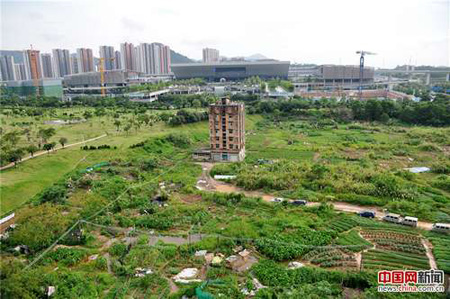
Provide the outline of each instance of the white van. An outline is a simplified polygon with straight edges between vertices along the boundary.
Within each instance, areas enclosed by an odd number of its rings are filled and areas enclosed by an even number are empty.
[[[434,223],[432,226],[432,231],[434,232],[438,232],[450,234],[450,224],[442,223]]]
[[[397,223],[401,223],[402,219],[400,215],[391,213],[388,213],[390,214],[385,215],[382,219],[387,222]]]
[[[418,222],[418,218],[414,217],[407,216],[403,219],[402,224],[405,225],[415,227],[417,227]]]

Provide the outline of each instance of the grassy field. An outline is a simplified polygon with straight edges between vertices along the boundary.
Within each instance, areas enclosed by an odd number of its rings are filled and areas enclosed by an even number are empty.
[[[129,150],[130,145],[143,141],[151,137],[156,137],[172,132],[183,132],[203,141],[207,138],[208,130],[206,122],[192,124],[175,127],[171,127],[159,122],[152,126],[141,128],[137,131],[131,130],[128,134],[122,131],[117,132],[111,121],[107,121],[106,117],[94,118],[83,123],[66,126],[52,126],[57,128],[55,137],[51,140],[58,140],[58,136],[74,136],[68,138],[70,143],[84,140],[74,138],[80,136],[80,132],[84,132],[85,139],[95,137],[106,132],[108,136],[87,144],[96,146],[104,144],[117,147],[117,149],[110,149],[91,151],[83,151],[77,146],[58,151],[32,159],[20,164],[16,167],[1,172],[0,179],[0,190],[2,198],[1,205],[1,215],[6,214],[16,208],[72,170],[85,168],[98,163],[116,159],[131,158],[133,154]],[[261,118],[258,116],[252,116],[247,119],[247,127],[252,128],[255,122]],[[101,123],[110,124],[101,128]]]
[[[243,187],[273,191],[279,194],[300,196],[324,202],[316,206],[299,206],[272,203],[240,194],[215,193],[196,189],[196,183],[203,169],[190,158],[192,150],[208,143],[207,121],[173,127],[160,123],[127,132],[117,132],[111,122],[107,131],[109,135],[92,145],[108,144],[114,148],[88,151],[73,147],[27,161],[1,173],[2,208],[15,208],[17,226],[1,244],[1,293],[4,298],[41,297],[44,285],[56,285],[58,297],[101,298],[140,298],[193,296],[202,283],[182,284],[173,277],[187,267],[198,269],[197,280],[212,282],[200,290],[218,297],[245,298],[242,289],[255,290],[262,298],[272,298],[274,294],[298,297],[307,294],[313,298],[344,297],[348,289],[368,299],[376,290],[376,269],[428,269],[428,259],[420,242],[422,235],[433,243],[438,265],[446,267],[447,238],[414,229],[338,212],[325,201],[338,199],[342,186],[354,184],[356,179],[367,188],[372,183],[357,175],[366,171],[385,173],[387,177],[410,187],[424,186],[432,201],[418,201],[429,210],[435,205],[445,214],[445,189],[431,187],[438,174],[395,174],[399,167],[412,166],[417,159],[426,166],[446,157],[446,141],[430,140],[440,150],[424,150],[418,145],[406,145],[401,148],[409,151],[406,156],[393,155],[399,143],[408,141],[408,133],[434,135],[428,128],[398,128],[379,125],[368,125],[363,128],[344,125],[317,128],[315,122],[302,120],[285,123],[274,123],[259,115],[249,115],[246,119],[248,157],[244,163],[218,165],[215,170],[238,173],[238,182],[249,182],[245,175],[255,172],[254,182]],[[74,228],[28,270],[23,269],[71,227]],[[370,203],[393,204],[387,196],[365,196],[356,194]],[[29,246],[30,254],[11,253],[11,249],[19,245]],[[287,269],[291,261],[303,262],[305,266],[298,269]],[[268,287],[259,291],[254,288],[254,277]],[[94,117],[81,125],[88,131],[89,122],[99,123]],[[109,162],[89,171],[85,169],[100,162]],[[209,258],[195,254],[206,249]],[[446,129],[437,129],[435,133],[439,135]],[[140,275],[149,268],[153,273]],[[362,270],[357,259],[362,256]],[[442,198],[432,197],[440,191]],[[216,262],[208,261],[213,256]]]

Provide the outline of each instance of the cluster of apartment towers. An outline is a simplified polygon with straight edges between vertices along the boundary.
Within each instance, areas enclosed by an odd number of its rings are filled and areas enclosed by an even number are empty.
[[[171,62],[170,47],[160,43],[142,43],[135,47],[132,43],[125,42],[120,45],[120,51],[115,51],[114,46],[99,46],[99,55],[100,59],[94,57],[92,49],[86,48],[78,48],[75,53],[71,53],[66,49],[53,49],[51,53],[40,53],[40,51],[35,49],[23,50],[23,63],[16,63],[13,56],[0,56],[1,81],[12,81],[29,80],[45,78],[62,78],[67,75],[99,71],[100,63],[103,63],[104,70],[118,70],[122,69],[132,71],[140,72],[146,74],[166,74],[170,73],[170,66]]]

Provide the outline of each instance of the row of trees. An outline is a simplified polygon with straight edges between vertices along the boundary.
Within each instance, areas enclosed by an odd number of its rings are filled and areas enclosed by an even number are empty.
[[[27,128],[21,131],[16,130],[2,134],[2,144],[0,150],[0,163],[2,166],[8,163],[15,163],[20,162],[27,152],[32,158],[35,153],[42,149],[48,152],[55,148],[57,142],[49,142],[50,138],[54,136],[56,132],[54,128],[40,128],[36,134],[37,141],[32,139],[31,136],[31,130]],[[30,144],[26,146],[19,146],[21,135],[26,135],[27,140]],[[68,143],[68,139],[65,137],[60,137],[59,142],[63,148]],[[32,142],[36,141],[36,144]]]
[[[302,115],[308,115],[309,111],[317,111],[325,114],[339,121],[350,121],[354,120],[371,121],[378,121],[385,122],[394,119],[410,124],[437,126],[446,126],[450,125],[450,100],[441,98],[432,102],[415,102],[408,100],[399,101],[387,100],[374,100],[360,101],[354,100],[348,101],[324,100],[313,101],[301,99],[295,99],[287,101],[259,101],[249,104],[246,111],[251,114],[256,113],[270,113],[283,116]]]

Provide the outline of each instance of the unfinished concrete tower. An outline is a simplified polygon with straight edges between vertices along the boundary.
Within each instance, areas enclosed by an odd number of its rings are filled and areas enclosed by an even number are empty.
[[[224,97],[215,103],[210,105],[209,110],[210,143],[211,155],[212,161],[226,161],[235,162],[244,160],[245,156],[245,111],[244,104],[230,101],[229,98]]]

